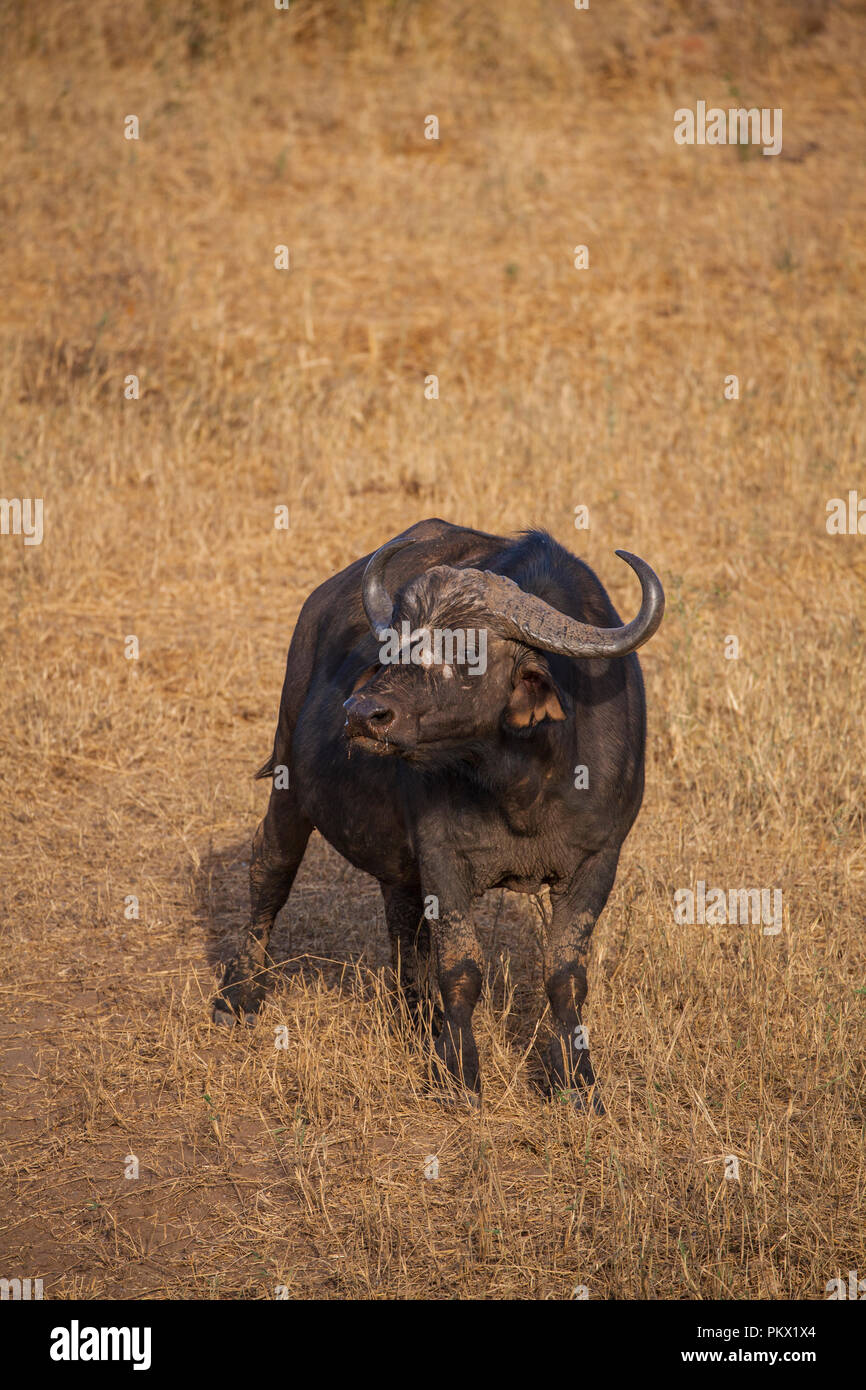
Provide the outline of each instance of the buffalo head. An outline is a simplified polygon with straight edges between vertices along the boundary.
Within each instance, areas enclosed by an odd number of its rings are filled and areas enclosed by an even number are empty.
[[[614,658],[633,652],[654,634],[663,616],[664,596],[659,579],[643,560],[622,550],[615,552],[637,572],[643,590],[640,611],[630,623],[614,628],[595,627],[565,615],[503,575],[469,568],[434,566],[404,585],[396,606],[384,583],[387,560],[410,542],[397,539],[373,554],[363,576],[362,600],[370,626],[379,644],[379,661],[362,674],[346,704],[345,734],[351,745],[381,754],[394,753],[422,762],[470,750],[503,730],[528,738],[542,724],[565,720],[571,712],[571,700],[546,654],[559,658]]]

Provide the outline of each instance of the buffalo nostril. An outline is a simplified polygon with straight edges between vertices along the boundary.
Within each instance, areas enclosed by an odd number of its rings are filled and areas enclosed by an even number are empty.
[[[384,708],[377,708],[371,711],[367,717],[369,723],[374,724],[379,727],[384,727],[393,722],[394,714],[392,710]]]
[[[386,736],[396,717],[395,711],[384,704],[381,699],[374,696],[360,696],[355,695],[345,702],[344,707],[347,711],[346,728],[350,737],[365,734],[375,737]]]

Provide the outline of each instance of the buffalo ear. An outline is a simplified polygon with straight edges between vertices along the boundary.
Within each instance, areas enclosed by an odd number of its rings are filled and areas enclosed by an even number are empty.
[[[516,728],[530,727],[546,719],[561,721],[566,719],[553,678],[546,664],[540,661],[522,664],[518,669],[513,691],[505,711],[505,722],[507,727]]]

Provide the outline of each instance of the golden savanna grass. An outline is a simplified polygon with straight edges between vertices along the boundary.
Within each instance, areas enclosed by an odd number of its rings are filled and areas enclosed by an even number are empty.
[[[44,543],[0,535],[2,574],[2,1173],[0,1276],[44,1277],[46,1297],[290,1297],[566,1299],[582,1284],[592,1299],[821,1298],[836,1273],[866,1269],[863,1241],[864,537],[827,535],[826,501],[866,487],[864,460],[866,129],[862,100],[863,4],[624,3],[582,12],[546,0],[375,4],[72,4],[45,6],[2,4],[0,397],[2,496],[44,498]],[[436,515],[504,534],[541,524],[595,567],[622,614],[635,611],[638,586],[613,549],[645,555],[666,584],[668,615],[643,657],[650,717],[647,794],[594,940],[587,1021],[609,1114],[582,1117],[537,1095],[536,1042],[545,1035],[536,917],[529,899],[492,893],[478,914],[490,979],[476,1018],[486,1090],[480,1115],[441,1109],[427,1091],[424,1049],[389,1019],[384,919],[378,889],[315,836],[273,941],[278,983],[257,1026],[230,1034],[211,1026],[206,1001],[246,921],[248,845],[268,792],[250,776],[270,750],[287,645],[303,598],[323,578],[419,518]],[[672,113],[694,104],[783,108],[784,151],[676,146]],[[673,892],[696,883],[783,889],[784,929],[674,924]],[[274,269],[276,245],[290,247],[291,270]],[[123,399],[128,375],[140,377],[141,400]],[[127,115],[140,118],[140,140],[122,138]],[[423,139],[428,114],[439,117],[439,142]],[[576,245],[589,247],[590,269],[573,268]]]

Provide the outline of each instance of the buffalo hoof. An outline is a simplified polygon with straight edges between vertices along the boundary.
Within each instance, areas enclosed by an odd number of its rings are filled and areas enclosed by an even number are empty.
[[[211,1012],[211,1022],[219,1026],[231,1028],[238,1026],[250,1027],[255,1023],[257,1015],[256,1011],[248,1011],[234,1012],[224,1000],[218,998],[213,1002]]]
[[[479,1110],[481,1106],[482,1090],[477,1065],[467,1076],[463,1070],[449,1068],[436,1049],[432,1057],[433,1067],[432,1078],[434,1098],[441,1106],[454,1109],[466,1109]]]
[[[227,1027],[234,1027],[239,1021],[237,1015],[232,1012],[225,1001],[218,999],[213,1002],[211,1012],[211,1021],[215,1024]]]
[[[590,1111],[599,1116],[606,1115],[606,1110],[598,1086],[594,1085],[589,1088],[581,1087],[558,1091],[555,1097],[562,1103],[569,1103],[577,1112],[584,1113]]]
[[[211,1021],[230,1028],[239,1022],[252,1023],[266,997],[266,990],[262,981],[263,971],[250,962],[248,958],[241,956],[231,960],[226,964],[221,982],[211,1002]]]
[[[212,1002],[211,1015],[212,1023],[224,1027],[232,1028],[236,1026],[252,1026],[256,1018],[256,1010],[243,1010],[235,1011],[225,999],[218,997]]]
[[[449,1110],[456,1110],[465,1109],[471,1112],[479,1112],[482,1107],[482,1101],[481,1092],[453,1089],[446,1091],[440,1091],[434,1097],[437,1103],[442,1107]]]

